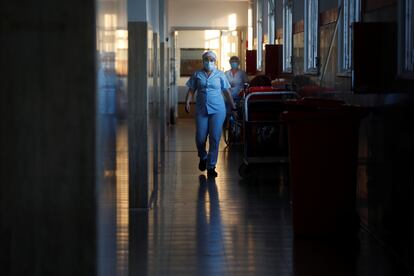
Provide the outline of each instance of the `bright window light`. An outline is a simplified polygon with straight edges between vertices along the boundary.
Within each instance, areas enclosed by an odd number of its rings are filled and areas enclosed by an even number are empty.
[[[220,68],[225,71],[230,69],[230,65],[228,61],[231,56],[237,56],[239,55],[238,48],[238,43],[239,39],[238,34],[237,32],[224,30],[222,31],[221,32],[221,40],[220,61]]]
[[[205,44],[204,42],[205,49],[216,49],[220,48],[220,30],[205,30],[204,33]]]
[[[276,13],[275,6],[275,0],[268,0],[268,35],[270,45],[275,43],[275,11]]]
[[[232,31],[236,30],[237,26],[237,15],[233,13],[233,14],[228,15],[228,27],[230,31]]]
[[[252,50],[253,48],[253,21],[252,10],[250,7],[248,10],[248,50]]]
[[[263,0],[257,0],[256,7],[256,16],[257,20],[256,24],[257,42],[257,70],[261,71],[262,67],[262,58],[263,48],[262,50],[263,38]]]
[[[292,1],[290,0],[283,0],[283,71],[289,73],[293,72],[292,71],[292,34]]]
[[[305,12],[304,27],[305,31],[304,36],[304,67],[306,73],[318,73],[319,60],[318,53],[318,46],[319,18],[319,13],[318,0],[305,0]]]
[[[339,72],[350,72],[352,69],[352,23],[359,21],[360,17],[360,0],[339,0],[339,4],[343,3],[339,24],[338,46],[339,54],[338,56],[339,60]]]
[[[117,19],[117,15],[115,14],[104,14],[104,28],[107,29],[115,28],[116,27]]]
[[[126,30],[116,30],[116,48],[119,49],[127,49],[128,47],[128,31]]]

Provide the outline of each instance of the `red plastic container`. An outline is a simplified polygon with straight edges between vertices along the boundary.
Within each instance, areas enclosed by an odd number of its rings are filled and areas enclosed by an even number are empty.
[[[287,111],[281,115],[281,119],[288,124],[290,169],[292,190],[292,215],[294,236],[323,236],[341,233],[356,233],[359,223],[355,205],[356,195],[356,181],[358,142],[359,124],[364,112],[358,107],[344,105],[342,101],[319,99],[305,99],[291,102]]]

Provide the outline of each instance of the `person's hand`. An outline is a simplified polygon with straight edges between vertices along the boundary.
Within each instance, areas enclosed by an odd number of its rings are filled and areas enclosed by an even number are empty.
[[[232,115],[235,120],[239,119],[238,118],[238,112],[236,111],[232,111]]]
[[[190,113],[190,103],[191,102],[187,101],[185,107],[185,109],[186,113]]]

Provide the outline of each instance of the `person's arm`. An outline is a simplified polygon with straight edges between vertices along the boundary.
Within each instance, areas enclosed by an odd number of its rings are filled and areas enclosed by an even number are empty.
[[[195,92],[197,88],[196,87],[196,71],[190,78],[185,85],[189,88],[186,96],[186,100],[185,109],[186,113],[189,113],[190,111],[190,107],[192,100],[193,102]]]
[[[190,111],[190,107],[192,100],[193,100],[195,91],[194,90],[190,88],[187,93],[186,97],[186,101],[185,110],[188,114]]]
[[[237,107],[234,102],[233,99],[232,95],[231,88],[230,84],[225,76],[224,75],[221,79],[222,92],[224,96],[230,104],[231,109],[234,117],[237,118]]]
[[[231,91],[231,89],[226,89],[224,92],[224,94],[227,100],[230,104],[231,110],[234,117],[236,118],[238,117],[237,114],[237,107],[234,102]]]

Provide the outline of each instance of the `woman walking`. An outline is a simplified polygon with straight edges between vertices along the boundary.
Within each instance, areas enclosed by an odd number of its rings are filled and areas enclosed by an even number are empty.
[[[217,58],[215,53],[211,51],[207,51],[202,55],[203,65],[203,69],[196,71],[185,84],[189,87],[186,99],[186,104],[185,109],[188,114],[190,110],[190,104],[194,96],[197,91],[196,102],[196,144],[198,152],[199,162],[199,169],[204,172],[207,168],[207,177],[216,177],[217,173],[215,170],[217,159],[223,124],[226,116],[226,110],[223,95],[227,98],[235,117],[237,117],[237,110],[231,94],[230,85],[224,73],[216,68],[215,63]],[[207,136],[209,139],[209,148],[207,154],[206,147]]]

